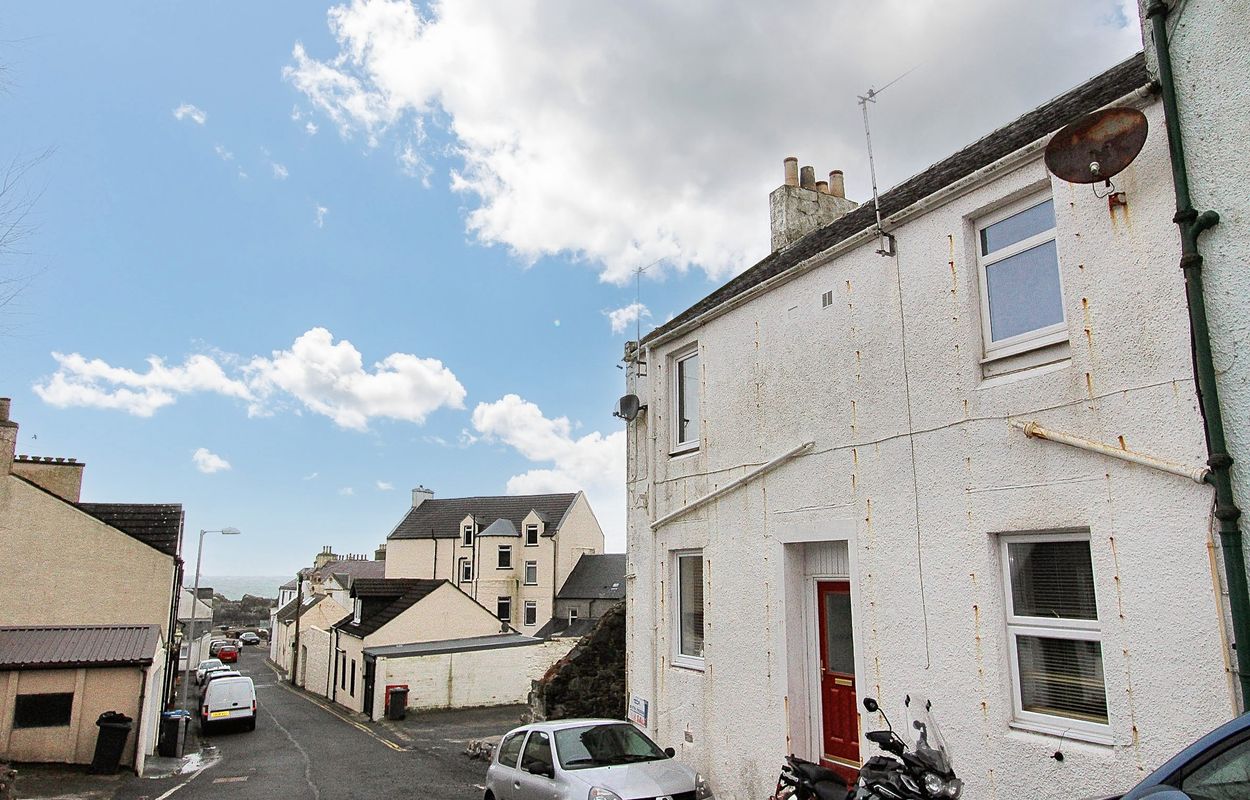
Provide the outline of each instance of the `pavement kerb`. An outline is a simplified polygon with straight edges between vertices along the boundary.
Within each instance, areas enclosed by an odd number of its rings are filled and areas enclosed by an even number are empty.
[[[349,711],[312,692],[292,684],[285,677],[286,673],[271,660],[266,659],[265,664],[275,673],[280,687],[319,707],[388,747],[399,752],[405,752],[411,749],[378,734],[367,724],[374,722],[361,714]],[[392,728],[374,723],[378,727],[383,727],[393,732]],[[407,737],[399,737],[410,741]]]

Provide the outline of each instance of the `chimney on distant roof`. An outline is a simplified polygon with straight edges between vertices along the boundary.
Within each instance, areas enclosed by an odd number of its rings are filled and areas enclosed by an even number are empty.
[[[10,474],[15,453],[18,430],[18,425],[10,420],[10,413],[11,399],[3,396],[0,400],[0,475]]]
[[[385,561],[386,555],[386,550],[387,546],[386,543],[381,543],[375,551],[374,558],[375,561]]]
[[[433,498],[434,494],[433,490],[425,488],[422,484],[412,490],[412,509],[418,508],[424,502]]]
[[[770,194],[770,211],[771,245],[774,252],[781,250],[796,242],[807,234],[830,223],[856,208],[858,204],[845,198],[844,178],[840,169],[830,172],[828,182],[815,180],[814,167],[806,166],[799,169],[797,158],[789,157],[784,160],[784,183]]]

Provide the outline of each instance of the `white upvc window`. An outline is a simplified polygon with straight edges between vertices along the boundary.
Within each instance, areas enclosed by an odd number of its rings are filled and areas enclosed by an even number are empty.
[[[511,622],[511,612],[512,600],[510,596],[497,596],[497,615],[498,619],[504,622]]]
[[[568,613],[568,619],[569,625],[577,621],[579,617],[579,614],[577,608],[569,608]]]
[[[704,666],[704,576],[703,553],[699,550],[674,551],[672,561],[673,577],[671,581],[673,617],[671,630],[672,650],[672,663],[677,666],[702,670]]]
[[[473,545],[474,533],[474,527],[472,523],[467,523],[462,526],[462,546],[466,547],[470,547]]]
[[[512,569],[512,545],[500,545],[498,548],[497,569]]]
[[[1087,532],[1063,533],[1002,534],[1000,540],[1006,607],[1007,633],[1013,683],[1014,725],[1050,732],[1081,736],[1097,741],[1110,741],[1108,706],[1103,670],[1102,641],[1089,536]]]
[[[671,359],[670,408],[672,445],[670,453],[683,453],[698,449],[700,441],[700,379],[698,346],[694,344],[676,353]]]
[[[1055,212],[1053,198],[1034,196],[976,220],[976,244],[980,281],[981,313],[985,358],[991,360],[1066,341],[1068,337],[1057,248]]]
[[[539,526],[536,524],[527,524],[525,530],[525,546],[537,546],[539,543]]]
[[[537,602],[532,600],[528,600],[524,602],[524,617],[523,624],[527,626],[532,626],[537,624]]]
[[[473,564],[471,560],[467,559],[460,559],[460,582],[471,582],[473,579]]]
[[[358,624],[361,622],[362,606],[362,602],[361,598],[355,598],[353,608],[353,624]]]
[[[524,567],[524,585],[537,585],[538,581],[538,561],[526,561]]]

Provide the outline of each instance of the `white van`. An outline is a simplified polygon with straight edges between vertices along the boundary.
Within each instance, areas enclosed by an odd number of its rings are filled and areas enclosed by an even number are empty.
[[[257,709],[255,688],[251,678],[243,676],[219,678],[211,681],[206,688],[201,703],[200,728],[205,732],[211,727],[216,727],[221,723],[242,721],[247,730],[255,730]]]

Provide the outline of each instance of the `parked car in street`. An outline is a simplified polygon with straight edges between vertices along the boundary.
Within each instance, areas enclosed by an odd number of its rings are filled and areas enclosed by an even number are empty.
[[[239,653],[239,646],[234,644],[225,644],[218,648],[216,655],[223,663],[234,663],[238,661]]]
[[[244,632],[239,635],[239,642],[245,645],[256,645],[260,643],[261,639],[255,632]]]
[[[631,723],[618,720],[594,719],[534,723],[511,731],[503,737],[487,773],[485,800],[577,800],[673,796],[701,800],[713,800],[714,796],[706,781],[692,768],[674,761],[672,749],[662,749]]]
[[[1250,712],[1241,715],[1218,727],[1186,748],[1159,767],[1127,793],[1117,798],[1107,798],[1107,800],[1138,800],[1162,791],[1159,787],[1170,787],[1195,800],[1232,800],[1250,797]]]
[[[200,718],[200,731],[205,733],[227,723],[242,723],[247,730],[255,730],[257,708],[255,688],[251,678],[236,674],[232,676],[218,678],[209,682],[201,699]]]
[[[217,657],[219,648],[232,643],[228,639],[220,638],[211,640],[209,646],[209,655],[213,657]]]
[[[206,672],[212,669],[225,667],[220,660],[216,658],[202,660],[196,668],[196,684],[203,684]]]

